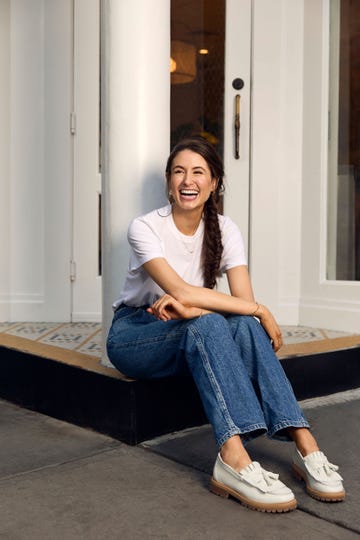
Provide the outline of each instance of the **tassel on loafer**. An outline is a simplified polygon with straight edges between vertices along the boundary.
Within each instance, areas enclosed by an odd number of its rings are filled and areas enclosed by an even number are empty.
[[[301,454],[296,448],[293,457],[292,470],[295,477],[305,482],[307,492],[315,499],[326,502],[338,502],[344,500],[345,496],[345,492],[342,481],[342,477],[337,473],[339,467],[329,462],[324,454],[320,451],[316,451],[304,457]]]
[[[297,507],[297,502],[292,491],[288,488],[278,479],[278,475],[265,470],[256,462],[252,462],[239,472],[223,462],[219,453],[215,463],[212,479],[210,483],[210,491],[218,495],[227,498],[230,496],[238,500],[244,505],[249,508],[257,511],[279,513],[293,510]]]

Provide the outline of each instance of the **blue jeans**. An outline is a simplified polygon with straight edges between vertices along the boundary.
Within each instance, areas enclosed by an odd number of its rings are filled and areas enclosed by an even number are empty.
[[[144,308],[122,306],[116,311],[107,340],[107,350],[110,361],[124,374],[132,378],[147,379],[190,373],[196,383],[207,417],[213,428],[216,441],[220,448],[232,436],[239,434],[244,442],[264,433],[271,437],[290,441],[286,427],[310,427],[298,405],[290,384],[272,348],[267,334],[255,318],[248,316],[225,316],[218,314],[210,314],[189,320],[159,321]]]

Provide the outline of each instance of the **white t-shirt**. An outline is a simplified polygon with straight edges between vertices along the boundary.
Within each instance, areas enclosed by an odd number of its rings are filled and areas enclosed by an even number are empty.
[[[177,228],[174,222],[170,204],[135,219],[131,223],[128,230],[128,240],[131,250],[128,270],[124,286],[119,298],[113,305],[114,310],[121,304],[126,304],[132,306],[152,305],[164,292],[152,279],[143,268],[143,264],[155,258],[165,258],[169,264],[185,282],[195,286],[203,286],[203,280],[201,264],[201,257],[204,229],[204,221],[201,221],[198,228],[193,236],[184,235]],[[219,214],[219,223],[222,236],[223,250],[220,266],[220,272],[223,273],[236,266],[247,264],[242,236],[236,224],[228,217]]]

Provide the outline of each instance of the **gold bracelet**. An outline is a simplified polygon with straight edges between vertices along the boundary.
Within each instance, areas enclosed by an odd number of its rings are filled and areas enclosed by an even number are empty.
[[[255,315],[259,309],[260,305],[258,302],[255,302],[257,306],[257,307],[253,313],[252,312],[251,316],[255,316]]]

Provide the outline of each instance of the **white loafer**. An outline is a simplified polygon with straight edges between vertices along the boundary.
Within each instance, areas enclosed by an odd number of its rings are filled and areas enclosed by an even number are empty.
[[[301,454],[297,449],[294,451],[292,469],[294,476],[305,482],[307,492],[313,497],[318,500],[328,502],[333,502],[342,501],[345,497],[345,492],[342,481],[342,477],[337,472],[339,466],[329,463],[325,455],[320,451],[316,451],[304,457]]]
[[[264,470],[258,462],[252,462],[239,472],[223,462],[219,453],[215,463],[212,480],[211,478],[210,487],[211,492],[226,498],[230,496],[234,497],[247,507],[256,510],[264,512],[287,512],[296,508],[297,502],[292,491],[288,488],[278,479],[278,475]]]

